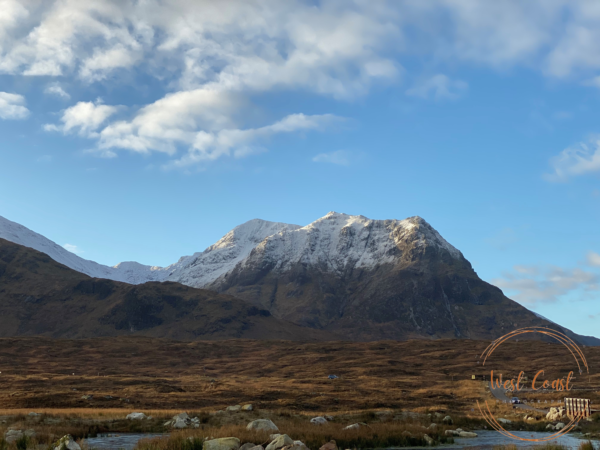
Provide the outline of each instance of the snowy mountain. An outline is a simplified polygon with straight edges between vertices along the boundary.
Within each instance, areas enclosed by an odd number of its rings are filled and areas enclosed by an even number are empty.
[[[417,245],[424,246],[430,244],[446,250],[454,257],[459,258],[462,254],[447,242],[422,218],[414,217],[403,220],[372,220],[365,217],[332,212],[304,227],[296,225],[254,219],[236,227],[217,242],[204,251],[180,258],[178,262],[166,267],[148,266],[133,262],[123,262],[111,267],[81,258],[39,234],[0,216],[0,238],[46,253],[54,260],[72,269],[93,277],[138,284],[150,281],[172,281],[195,287],[205,287],[224,277],[238,265],[244,266],[260,258],[276,262],[276,270],[282,271],[299,262],[338,272],[342,272],[350,267],[371,268],[381,264],[392,263],[397,256],[398,244],[409,235],[417,233]]]
[[[134,284],[140,284],[150,281],[175,281],[194,287],[201,287],[213,281],[233,268],[238,263],[248,256],[252,249],[267,237],[283,231],[299,229],[301,226],[266,221],[258,219],[251,220],[233,229],[217,242],[202,252],[180,258],[178,262],[166,267],[148,266],[133,262],[122,262],[112,267],[99,264],[80,257],[41,235],[32,231],[25,227],[0,216],[0,238],[28,247],[46,254],[56,261],[72,269],[92,277],[109,279]]]
[[[253,305],[248,314],[266,311],[278,320],[352,340],[465,338],[472,339],[494,339],[518,327],[543,326],[559,329],[583,344],[599,346],[600,340],[577,335],[534,313],[504,296],[501,290],[481,280],[461,252],[444,240],[436,230],[421,217],[413,217],[402,220],[374,220],[331,212],[305,227],[255,219],[234,228],[215,244],[164,268],[126,262],[110,267],[83,259],[29,229],[0,217],[0,238],[44,253],[65,266],[92,277],[137,284],[153,281],[177,282],[195,288],[204,288],[241,299]],[[61,296],[74,300],[79,295],[110,295],[105,280],[93,280],[56,291],[51,294],[59,301]],[[18,278],[2,278],[3,263],[0,259],[0,280],[15,290],[14,303],[28,298],[45,299],[44,289],[49,289],[47,283],[40,282],[35,295],[27,293],[35,287],[32,283],[18,284]],[[127,324],[146,311],[133,298],[146,299],[143,289],[160,289],[150,284],[127,290]],[[154,292],[157,303],[185,288],[174,283],[157,284],[170,292],[167,296]],[[15,266],[17,271],[29,270],[29,264]],[[186,316],[184,304],[178,314]],[[114,320],[109,313],[102,321]]]

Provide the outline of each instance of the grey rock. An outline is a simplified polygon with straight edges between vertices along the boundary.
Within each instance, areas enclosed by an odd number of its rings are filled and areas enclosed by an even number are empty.
[[[126,416],[126,419],[131,420],[143,420],[147,418],[147,417],[144,413],[138,412],[135,412],[131,413]]]
[[[65,449],[70,450],[81,450],[81,448],[75,441],[71,435],[66,435],[55,443],[54,446],[54,450],[61,450]]]
[[[434,445],[435,441],[428,435],[426,433],[423,437],[427,445],[430,446]]]
[[[278,450],[283,448],[284,447],[288,446],[293,445],[294,441],[286,434],[284,434],[279,436],[275,439],[267,446],[265,450]]]
[[[558,422],[555,426],[555,430],[558,430],[556,431],[563,429],[566,425],[562,422]]]
[[[253,411],[253,409],[254,409],[252,404],[245,404],[247,405],[243,405],[241,409],[243,411]]]
[[[242,408],[242,406],[240,405],[237,405],[233,406],[229,406],[226,408],[226,412],[239,412]]]
[[[446,424],[451,425],[453,424],[453,420],[452,420],[451,416],[447,415],[442,420],[443,423]]]
[[[224,438],[221,438],[209,440],[204,442],[203,446],[203,450],[238,450],[240,446],[240,439],[233,437],[228,437]]]
[[[327,419],[321,416],[318,416],[311,419],[310,418],[310,423],[317,425],[321,425],[327,423]]]
[[[268,419],[258,419],[249,423],[246,428],[248,430],[260,430],[275,431],[279,431],[278,427],[270,420]]]
[[[253,443],[245,443],[238,449],[241,450],[249,450],[257,446]]]
[[[473,438],[478,436],[476,433],[464,431],[462,431],[459,433],[459,437],[464,437]]]

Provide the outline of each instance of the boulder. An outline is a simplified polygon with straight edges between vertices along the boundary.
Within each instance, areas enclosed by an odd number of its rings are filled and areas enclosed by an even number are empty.
[[[428,429],[432,430],[436,430],[437,428],[437,424],[433,423],[431,423],[428,428]]]
[[[554,431],[555,429],[554,425],[550,424],[549,423],[546,427],[546,430],[549,430]]]
[[[318,416],[311,419],[310,418],[310,423],[317,425],[321,425],[327,423],[327,419],[321,416]]]
[[[258,445],[254,447],[248,450],[264,450],[264,447],[262,445]]]
[[[511,424],[512,422],[513,421],[503,418],[498,418],[497,421],[502,424]]]
[[[453,420],[452,420],[451,416],[447,415],[442,420],[443,423],[448,425],[452,425],[453,424]]]
[[[285,447],[284,446],[282,450],[309,450],[307,446],[303,443],[300,441],[294,441],[294,444]],[[299,442],[299,444],[296,444],[296,442]]]
[[[319,450],[338,450],[335,440],[332,440],[330,441],[319,448]]]
[[[257,446],[253,443],[245,443],[238,449],[241,450],[249,450]]]
[[[290,446],[294,444],[294,441],[286,434],[284,434],[277,437],[267,446],[265,450],[278,450],[284,448],[282,447]]]
[[[253,405],[251,404],[245,404],[247,405],[243,405],[241,408],[242,411],[253,411]]]
[[[226,408],[226,412],[239,412],[242,408],[242,406],[240,405],[237,405],[233,406],[229,406]]]
[[[278,427],[270,420],[268,419],[258,419],[248,423],[248,424],[246,428],[248,430],[260,430],[275,431],[279,431]]]
[[[459,437],[464,437],[473,438],[478,436],[476,433],[464,431],[462,431],[459,433]]]
[[[75,441],[71,435],[66,435],[53,444],[54,446],[54,450],[81,450],[81,448]]]
[[[282,435],[278,433],[276,434],[270,434],[269,437],[270,441],[272,441],[276,439],[278,437]]]
[[[138,412],[135,412],[131,413],[126,416],[126,419],[131,420],[143,420],[147,418],[147,417],[144,413]]]
[[[22,430],[9,430],[5,432],[4,438],[7,443],[11,443],[14,442],[23,437],[24,434]]]
[[[428,435],[426,433],[423,437],[423,438],[428,446],[430,446],[434,445],[435,441]]]
[[[554,428],[556,431],[560,430],[565,427],[565,424],[562,422],[560,422],[556,424]]]
[[[224,438],[220,438],[205,441],[203,445],[203,450],[238,450],[240,446],[240,439],[233,437],[228,437]]]
[[[461,433],[459,431],[455,430],[446,430],[445,433],[446,436],[457,436]]]

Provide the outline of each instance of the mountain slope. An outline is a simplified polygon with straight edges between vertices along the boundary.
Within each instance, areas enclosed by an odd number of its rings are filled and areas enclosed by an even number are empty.
[[[494,339],[516,328],[528,326],[547,326],[564,331],[581,343],[599,345],[599,339],[579,336],[539,316],[504,296],[501,290],[481,280],[461,253],[447,242],[422,218],[414,217],[400,221],[393,220],[377,221],[358,216],[331,213],[304,228],[279,233],[265,239],[233,270],[205,287],[245,299],[257,306],[268,310],[276,317],[305,326],[332,331],[349,339],[363,340],[427,338],[431,339],[446,338]]]
[[[31,335],[41,335],[58,338],[83,338],[103,336],[140,335],[184,340],[241,338],[260,339],[325,340],[336,338],[331,333],[307,329],[272,317],[268,311],[259,309],[237,298],[170,282],[161,283],[151,282],[140,285],[132,285],[105,279],[91,278],[56,262],[44,253],[0,239],[0,337]]]
[[[403,220],[376,220],[332,212],[304,227],[254,219],[237,227],[203,252],[182,258],[176,263],[165,268],[150,267],[135,263],[122,263],[112,268],[81,259],[39,235],[4,219],[0,220],[0,236],[45,251],[56,260],[84,273],[135,284],[150,281],[172,281],[199,288],[205,288],[239,297],[283,320],[317,330],[327,330],[346,339],[362,340],[424,338],[431,339],[451,337],[479,339],[493,339],[516,328],[526,326],[549,326],[556,329],[564,329],[505,297],[501,290],[481,280],[461,253],[446,241],[422,218],[414,217]],[[579,343],[600,346],[600,339],[576,335],[567,330]]]
[[[167,267],[149,266],[133,262],[122,262],[112,267],[99,264],[93,261],[86,260],[72,253],[41,235],[19,224],[0,216],[0,238],[45,253],[54,260],[72,269],[92,277],[109,279],[134,284],[144,283],[150,281],[178,281],[194,287],[201,287],[230,270],[248,255],[253,248],[268,236],[286,230],[297,229],[301,226],[266,221],[258,219],[251,220],[233,229],[217,242],[203,252],[183,257],[177,262]]]

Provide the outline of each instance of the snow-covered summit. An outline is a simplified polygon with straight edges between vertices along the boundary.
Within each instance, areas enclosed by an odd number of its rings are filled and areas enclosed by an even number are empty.
[[[247,257],[254,248],[267,237],[280,232],[299,229],[301,226],[267,221],[259,219],[253,219],[233,229],[217,242],[202,252],[182,258],[176,263],[166,268],[169,272],[168,280],[196,287],[203,287],[231,270],[240,262]]]
[[[398,255],[398,247],[409,241],[418,247],[430,245],[447,250],[455,258],[461,257],[461,253],[446,241],[421,217],[412,217],[401,221],[395,220],[372,220],[360,215],[353,215],[332,212],[306,226],[293,230],[282,231],[267,238],[257,246],[244,264],[261,264],[265,262],[275,264],[274,270],[284,271],[298,263],[315,266],[327,271],[342,272],[350,268],[372,268],[380,264],[393,263]]]
[[[398,249],[409,243],[415,247],[434,246],[448,251],[452,257],[459,258],[462,254],[447,242],[423,219],[417,216],[402,220],[372,220],[360,215],[351,215],[331,212],[306,226],[302,226],[254,219],[236,227],[204,251],[180,258],[177,262],[167,267],[146,266],[135,262],[124,262],[111,267],[83,259],[44,237],[16,223],[0,217],[0,237],[45,253],[58,262],[92,277],[105,278],[136,284],[152,281],[174,281],[194,287],[203,287],[214,283],[236,268],[251,264],[269,263],[276,271],[284,271],[296,263],[312,265],[328,271],[341,272],[349,268],[371,268],[381,264],[392,263],[398,255]]]

